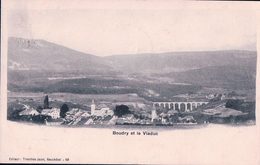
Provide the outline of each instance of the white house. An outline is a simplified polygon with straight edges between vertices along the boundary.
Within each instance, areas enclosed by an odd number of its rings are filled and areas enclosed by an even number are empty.
[[[111,125],[115,125],[116,124],[117,116],[113,116],[109,122],[106,124]]]
[[[93,120],[94,119],[90,118],[84,123],[86,125],[93,124]]]
[[[94,100],[92,100],[91,109],[91,116],[103,116],[101,117],[106,116],[113,116],[114,113],[113,110],[112,110],[104,104],[101,104],[97,106],[96,105],[94,102]]]
[[[156,119],[158,118],[157,113],[155,108],[153,108],[151,114],[151,120],[152,122]]]
[[[77,108],[73,108],[67,112],[66,111],[66,115],[74,115],[81,110]]]
[[[30,109],[26,109],[20,112],[19,115],[22,116],[30,116],[39,115],[39,112],[32,108],[28,108]]]
[[[56,119],[60,118],[60,109],[56,108],[53,108],[49,109],[43,109],[41,113],[43,115],[49,116],[53,119]]]
[[[88,113],[90,112],[85,112],[80,116],[85,117],[87,117],[92,116]]]

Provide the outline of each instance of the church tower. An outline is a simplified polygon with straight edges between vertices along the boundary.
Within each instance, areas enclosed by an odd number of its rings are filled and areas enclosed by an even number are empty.
[[[96,106],[94,100],[92,100],[91,109],[91,115],[93,116],[95,114],[95,110]]]
[[[156,109],[153,105],[151,115],[151,120],[152,122],[157,118],[157,114]]]

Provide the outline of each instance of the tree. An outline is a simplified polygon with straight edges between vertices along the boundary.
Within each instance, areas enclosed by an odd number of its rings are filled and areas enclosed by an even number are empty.
[[[61,118],[65,118],[66,116],[66,112],[70,111],[69,110],[69,108],[67,104],[63,104],[60,109],[60,116]]]
[[[130,111],[128,106],[124,105],[119,105],[117,106],[116,106],[114,110],[114,114],[119,117],[123,117],[122,116],[127,114],[131,114],[131,111]]]
[[[48,95],[46,95],[44,99],[44,109],[49,109],[49,102]]]
[[[243,102],[243,100],[235,99],[229,99],[226,103],[225,107],[228,108],[235,109],[236,110],[240,110],[241,109],[241,105]]]

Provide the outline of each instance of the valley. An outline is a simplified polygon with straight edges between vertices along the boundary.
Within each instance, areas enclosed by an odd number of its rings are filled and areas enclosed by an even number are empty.
[[[103,57],[83,53],[59,45],[42,40],[31,40],[19,38],[9,38],[8,61],[8,119],[13,120],[41,120],[45,118],[41,116],[42,110],[49,111],[53,108],[59,110],[65,103],[71,115],[63,123],[75,125],[79,123],[102,123],[108,120],[105,116],[98,118],[93,117],[91,106],[94,100],[97,105],[104,105],[116,113],[117,106],[127,106],[132,117],[123,116],[115,120],[113,116],[108,122],[123,124],[127,119],[127,124],[137,123],[142,124],[159,124],[167,125],[175,123],[205,123],[209,122],[226,123],[233,121],[241,122],[254,121],[255,117],[254,113],[255,107],[256,51],[234,50],[207,51],[195,52],[173,52],[154,54],[122,55]],[[40,119],[29,118],[17,115],[24,109],[41,115]],[[43,97],[49,96],[51,107],[43,105]],[[200,101],[208,104],[207,106],[197,105]],[[84,117],[76,117],[76,114],[87,115]],[[154,108],[156,102],[163,103]],[[89,114],[93,122],[89,122]],[[51,119],[47,118],[49,124]],[[152,111],[156,108],[156,112]]]

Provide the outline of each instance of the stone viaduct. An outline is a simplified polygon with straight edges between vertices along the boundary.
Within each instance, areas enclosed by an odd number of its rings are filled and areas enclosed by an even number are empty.
[[[203,101],[189,101],[187,102],[153,102],[153,106],[156,107],[161,107],[169,109],[182,111],[186,112],[188,111],[192,111],[198,107],[202,105],[205,105],[209,102]]]

